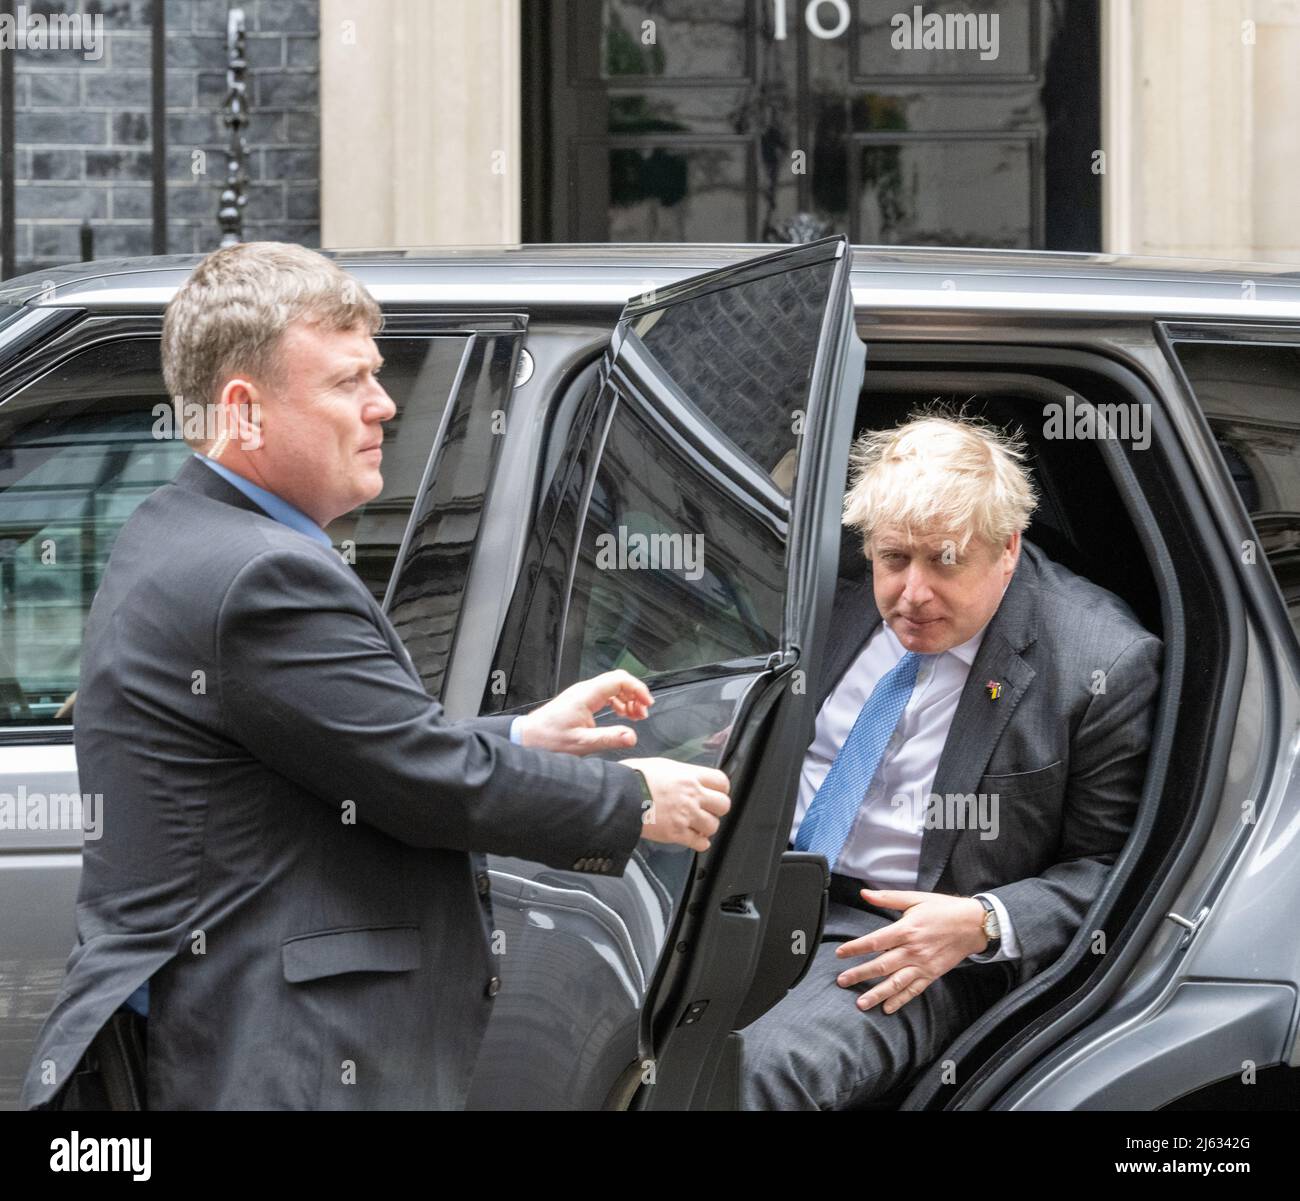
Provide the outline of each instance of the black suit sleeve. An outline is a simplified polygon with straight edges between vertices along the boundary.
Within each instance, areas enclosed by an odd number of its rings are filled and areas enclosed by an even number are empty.
[[[314,552],[267,550],[239,570],[219,608],[216,633],[217,670],[223,718],[231,736],[269,766],[341,809],[345,801],[355,802],[357,818],[410,845],[488,852],[534,860],[563,869],[621,873],[641,833],[641,789],[635,772],[618,764],[519,747],[508,741],[509,718],[459,724],[445,721],[441,705],[422,690],[397,660],[361,596]]]

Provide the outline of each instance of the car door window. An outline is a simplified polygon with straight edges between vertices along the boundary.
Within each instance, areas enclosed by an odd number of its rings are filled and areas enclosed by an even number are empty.
[[[69,720],[67,701],[76,688],[83,624],[119,529],[141,501],[173,477],[192,452],[181,437],[161,377],[159,341],[155,338],[123,338],[100,342],[78,352],[0,403],[0,726],[26,726]],[[383,379],[399,410],[386,429],[385,488],[379,497],[331,524],[327,533],[378,599],[384,595],[444,405],[455,380],[467,338],[379,338],[385,365]]]
[[[1288,608],[1293,628],[1300,636],[1300,418],[1300,330],[1293,344],[1186,340],[1173,343],[1176,356],[1212,430],[1217,445],[1258,534],[1258,546],[1242,550],[1271,566]]]
[[[784,593],[784,510],[772,513],[713,471],[701,451],[676,445],[625,401],[615,409],[590,497],[566,623],[562,679],[586,678],[611,668],[625,668],[639,677],[771,652],[778,646]]]

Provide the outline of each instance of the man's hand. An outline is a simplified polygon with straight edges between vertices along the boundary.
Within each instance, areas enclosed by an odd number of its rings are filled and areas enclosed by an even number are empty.
[[[709,838],[719,829],[720,820],[730,809],[728,776],[713,768],[693,766],[666,759],[622,760],[623,765],[641,771],[650,787],[652,800],[643,815],[643,836],[651,841],[681,845],[702,853],[710,848]]]
[[[977,899],[914,891],[876,891],[863,889],[860,894],[870,903],[882,908],[904,911],[902,917],[890,925],[839,946],[835,954],[841,958],[880,952],[875,958],[843,972],[836,980],[843,987],[882,977],[881,982],[858,998],[858,1007],[865,1011],[883,1001],[885,1013],[892,1013],[924,991],[926,987],[971,954],[983,952],[989,942],[982,929],[986,911]]]
[[[645,684],[624,670],[614,670],[573,685],[525,716],[519,726],[522,746],[582,756],[597,751],[633,747],[637,740],[635,732],[628,726],[595,727],[595,715],[608,706],[619,716],[635,721],[645,718],[654,700]]]

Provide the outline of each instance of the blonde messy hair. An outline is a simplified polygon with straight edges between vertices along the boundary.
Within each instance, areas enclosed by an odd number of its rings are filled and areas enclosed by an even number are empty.
[[[973,539],[1000,548],[1014,532],[1024,532],[1037,505],[1037,494],[1025,461],[1028,453],[1023,439],[978,418],[918,410],[910,414],[906,423],[896,428],[865,432],[854,442],[850,460],[850,488],[844,500],[843,525],[861,530],[865,554],[870,557],[875,532],[891,526],[905,531],[909,538],[944,535],[952,537],[960,557]]]
[[[220,249],[205,257],[167,305],[162,332],[162,366],[168,393],[178,401],[204,405],[215,404],[226,382],[238,373],[282,387],[277,356],[278,341],[290,324],[301,318],[329,330],[348,330],[361,325],[373,336],[382,327],[383,317],[379,306],[362,285],[325,256],[293,243],[247,242]],[[201,453],[212,443],[212,437],[186,437],[190,446]]]

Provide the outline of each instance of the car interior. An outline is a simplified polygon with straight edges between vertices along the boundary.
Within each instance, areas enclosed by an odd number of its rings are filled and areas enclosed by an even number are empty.
[[[1039,505],[1024,536],[1051,559],[1115,593],[1127,602],[1143,626],[1163,636],[1160,597],[1150,563],[1096,440],[1046,438],[1043,406],[1054,382],[1004,371],[955,373],[942,368],[902,367],[871,353],[854,424],[855,433],[903,424],[917,409],[982,418],[1006,430],[1019,433],[1027,445],[1031,470],[1040,494]],[[838,575],[841,580],[863,581],[868,567],[857,531],[842,530]],[[881,1110],[899,1108],[931,1065],[917,1062],[907,1081],[892,1093],[866,1107]],[[1028,1024],[1031,1013],[1019,1020],[1009,1018],[1011,1029]]]

